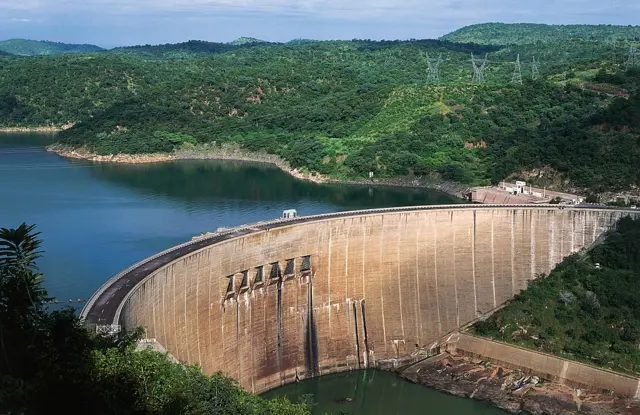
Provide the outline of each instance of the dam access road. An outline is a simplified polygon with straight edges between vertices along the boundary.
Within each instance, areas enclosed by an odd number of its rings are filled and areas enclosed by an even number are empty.
[[[238,380],[245,389],[258,393],[296,380],[344,370],[372,367],[380,360],[400,357],[429,346],[448,333],[501,305],[527,287],[527,282],[549,272],[567,256],[590,246],[623,216],[640,217],[640,211],[595,207],[547,205],[451,205],[381,209],[343,212],[267,222],[240,227],[182,244],[137,263],[107,281],[90,299],[80,314],[89,325],[127,329],[144,326],[147,338],[155,339],[180,361],[199,365],[206,374],[220,371]]]

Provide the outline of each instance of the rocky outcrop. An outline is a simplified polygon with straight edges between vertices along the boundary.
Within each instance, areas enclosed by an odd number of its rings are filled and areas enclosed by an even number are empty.
[[[471,398],[487,402],[510,413],[519,413],[559,415],[579,414],[592,415],[610,415],[617,414],[636,415],[640,414],[640,408],[637,401],[613,396],[587,392],[532,376],[527,376],[519,371],[505,368],[480,359],[461,356],[454,354],[441,355],[435,358],[424,361],[404,370],[400,375],[410,381],[461,397]]]

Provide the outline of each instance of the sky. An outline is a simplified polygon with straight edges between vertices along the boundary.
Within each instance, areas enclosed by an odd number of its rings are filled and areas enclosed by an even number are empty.
[[[0,39],[21,38],[77,43],[90,43],[105,47],[140,44],[176,43],[192,39],[226,42],[242,36],[254,37],[269,41],[285,41],[297,38],[323,39],[410,39],[435,38],[469,24],[489,22],[521,22],[563,24],[614,24],[631,25],[640,23],[640,1],[636,0],[0,0]]]

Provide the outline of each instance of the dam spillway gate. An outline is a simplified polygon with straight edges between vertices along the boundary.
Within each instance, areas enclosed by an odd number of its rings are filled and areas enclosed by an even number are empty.
[[[219,370],[239,381],[248,391],[261,392],[294,380],[340,371],[374,366],[376,361],[410,354],[418,348],[427,348],[439,338],[506,302],[526,287],[527,282],[551,271],[562,259],[591,245],[623,216],[640,216],[638,211],[597,208],[559,207],[555,205],[451,205],[370,210],[303,217],[251,225],[183,244],[136,264],[105,283],[87,303],[81,314],[89,324],[145,328],[147,337],[156,339],[178,360],[199,365],[206,374]]]

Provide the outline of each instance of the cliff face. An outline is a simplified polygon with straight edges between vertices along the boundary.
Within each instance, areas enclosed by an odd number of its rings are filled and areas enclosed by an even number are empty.
[[[120,321],[125,327],[145,326],[147,337],[157,339],[178,360],[199,364],[207,374],[219,370],[239,380],[249,391],[260,392],[300,378],[374,365],[376,360],[398,357],[430,344],[442,336],[507,301],[527,286],[527,281],[549,271],[566,256],[589,246],[625,212],[535,207],[466,207],[451,209],[400,210],[321,219],[262,230],[227,239],[181,257],[156,270],[135,287],[123,303]]]

